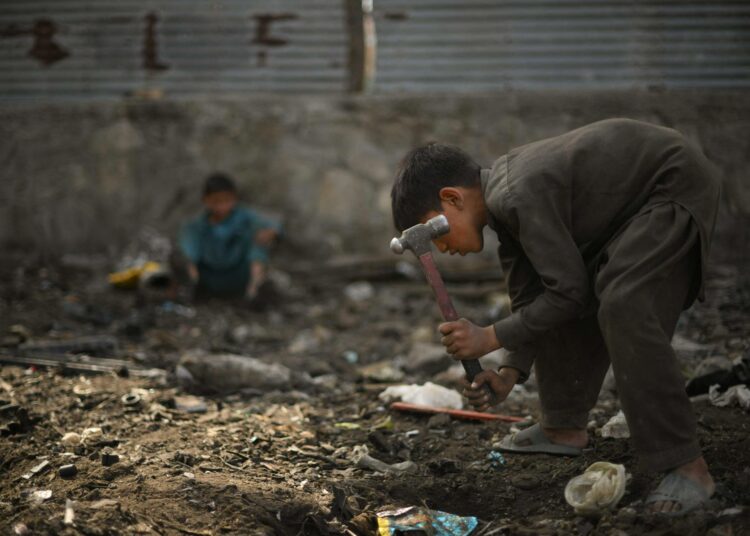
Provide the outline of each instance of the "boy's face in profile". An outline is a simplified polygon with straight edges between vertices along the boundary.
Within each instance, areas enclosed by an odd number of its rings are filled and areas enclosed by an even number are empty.
[[[224,220],[233,210],[237,202],[237,193],[230,191],[219,191],[204,195],[203,200],[204,205],[209,212],[212,221],[217,222]]]
[[[419,221],[423,223],[435,216],[442,214],[447,218],[450,226],[450,232],[437,238],[433,242],[439,251],[443,253],[447,252],[452,255],[456,253],[463,255],[469,253],[482,251],[483,245],[483,238],[482,229],[484,225],[484,214],[477,205],[473,195],[466,195],[470,191],[463,188],[444,188],[441,192],[441,198],[442,212],[430,211]],[[450,190],[444,196],[442,192],[446,190]]]

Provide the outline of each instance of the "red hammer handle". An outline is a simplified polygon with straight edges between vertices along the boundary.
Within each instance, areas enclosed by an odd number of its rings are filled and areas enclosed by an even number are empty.
[[[431,252],[427,252],[418,257],[428,282],[433,290],[443,317],[447,321],[456,321],[459,317],[453,305],[443,280],[436,266]],[[472,360],[460,360],[463,366],[469,381],[472,381],[477,374],[483,370],[478,360],[474,359]],[[488,385],[484,383],[483,387],[489,396],[494,398],[494,394]]]

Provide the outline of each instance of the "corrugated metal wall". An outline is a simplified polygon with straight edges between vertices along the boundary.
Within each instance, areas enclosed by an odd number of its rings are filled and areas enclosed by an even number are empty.
[[[167,96],[230,95],[263,92],[344,92],[348,82],[348,36],[344,2],[337,0],[0,0],[0,100],[24,100],[117,98],[142,91],[163,92]]]
[[[0,97],[2,101],[118,98],[130,94],[163,92],[166,97],[236,95],[264,92],[304,92],[339,93],[347,90],[349,79],[349,37],[344,0],[0,0]],[[376,92],[415,91],[479,91],[515,88],[621,89],[658,86],[673,88],[750,88],[750,0],[721,1],[611,0],[374,0],[377,46]]]
[[[374,11],[378,40],[377,78],[374,86],[381,91],[468,91],[524,88],[615,89],[660,86],[671,88],[750,88],[750,1],[590,0],[466,0],[375,0]]]

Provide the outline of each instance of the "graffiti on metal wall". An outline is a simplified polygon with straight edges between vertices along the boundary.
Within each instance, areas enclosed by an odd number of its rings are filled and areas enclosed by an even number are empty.
[[[23,28],[16,25],[12,24],[0,29],[0,37],[5,38],[13,38],[27,36],[33,36],[32,48],[27,52],[29,56],[37,60],[44,66],[49,66],[68,57],[71,53],[55,41],[54,37],[58,30],[54,22],[48,19],[37,19],[30,28]]]
[[[281,14],[260,14],[254,15],[256,26],[255,37],[251,42],[262,46],[257,55],[257,63],[259,67],[266,66],[268,47],[278,47],[288,44],[288,40],[271,34],[271,23],[286,20],[292,20],[297,18],[296,14],[284,13]]]
[[[0,38],[15,38],[33,36],[33,45],[27,54],[45,66],[49,66],[70,56],[71,52],[55,41],[54,37],[58,32],[58,27],[51,19],[37,19],[32,26],[24,28],[16,24],[11,24],[0,28]],[[289,40],[272,33],[272,25],[277,22],[297,19],[298,15],[291,13],[264,13],[253,15],[255,26],[254,36],[250,43],[258,46],[257,59],[257,66],[262,67],[267,65],[268,49],[287,45]],[[159,54],[158,27],[160,21],[158,13],[152,11],[145,15],[143,41],[141,52],[142,56],[142,67],[149,72],[157,72],[169,69],[169,65],[160,59]]]

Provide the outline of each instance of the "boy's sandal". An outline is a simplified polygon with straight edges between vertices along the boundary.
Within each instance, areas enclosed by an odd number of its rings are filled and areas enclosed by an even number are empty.
[[[550,442],[543,432],[541,426],[537,423],[519,432],[505,436],[495,447],[502,451],[520,453],[539,453],[568,456],[579,456],[582,452],[581,448],[570,446],[557,444]]]
[[[657,502],[673,502],[682,506],[679,510],[671,512],[652,512],[653,514],[675,517],[681,516],[708,502],[711,496],[704,488],[692,480],[673,470],[664,477],[654,492],[649,495],[645,501],[646,506],[652,505]]]

